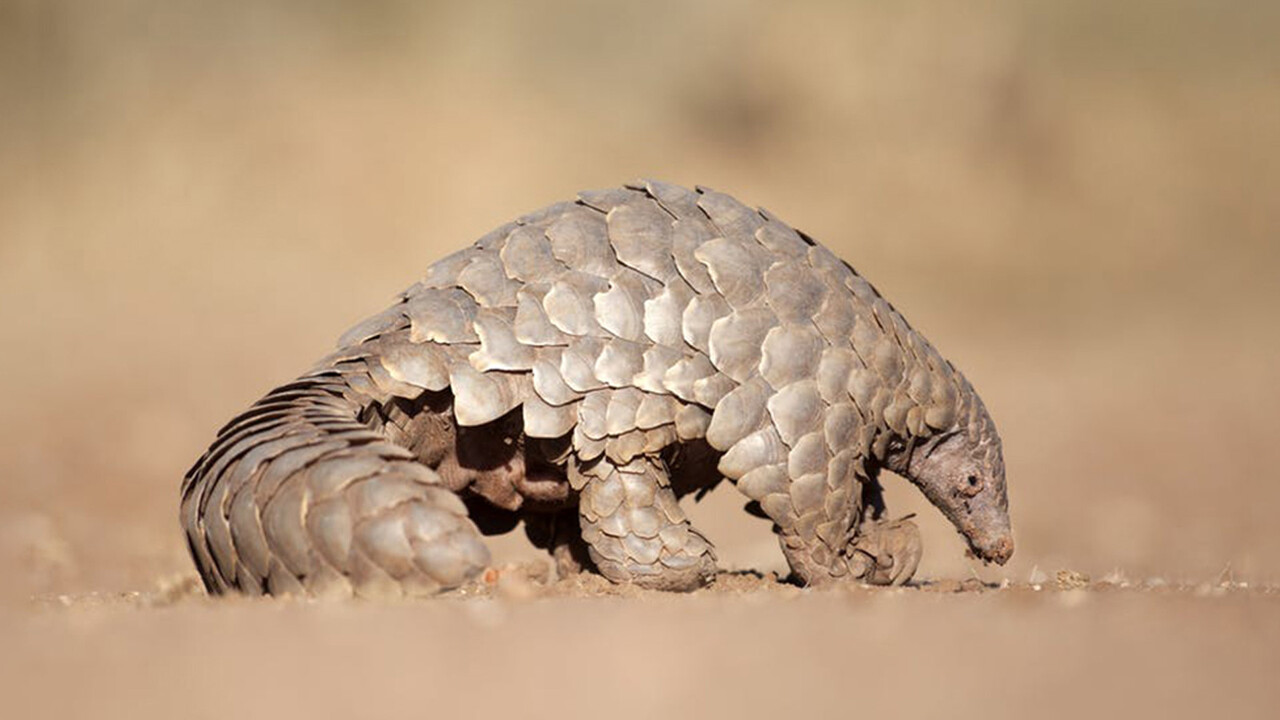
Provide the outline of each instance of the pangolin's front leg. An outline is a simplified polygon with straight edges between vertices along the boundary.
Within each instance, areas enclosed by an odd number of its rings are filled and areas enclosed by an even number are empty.
[[[923,553],[923,542],[917,525],[908,517],[891,520],[877,520],[864,522],[859,529],[858,535],[847,548],[852,573],[870,585],[900,585],[910,581],[918,567]]]
[[[824,474],[809,474],[790,482],[778,482],[775,486],[786,490],[765,496],[760,504],[766,515],[773,520],[782,551],[795,576],[805,585],[818,586],[839,579],[857,577],[857,572],[851,572],[846,549],[853,537],[855,524],[860,512],[859,493],[856,476],[851,467],[834,461]]]
[[[707,583],[716,573],[716,559],[711,545],[703,535],[693,528],[679,505],[669,482],[666,468],[660,458],[640,456],[620,466],[603,457],[571,478],[575,485],[581,485],[579,507],[582,536],[588,546],[591,559],[602,574],[614,582],[634,584],[644,588],[680,591],[693,590]]]
[[[908,516],[889,520],[878,473],[872,473],[862,484],[863,515],[855,537],[846,550],[852,574],[868,584],[881,585],[900,585],[909,581],[917,569],[923,554],[923,542],[917,525]]]

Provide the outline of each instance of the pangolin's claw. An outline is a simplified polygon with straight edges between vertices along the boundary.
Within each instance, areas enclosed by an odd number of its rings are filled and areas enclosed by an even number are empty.
[[[848,551],[852,568],[863,567],[861,579],[870,585],[903,585],[912,578],[917,569],[923,553],[923,543],[918,527],[908,516],[897,520],[870,522],[863,525],[858,536],[850,545]]]

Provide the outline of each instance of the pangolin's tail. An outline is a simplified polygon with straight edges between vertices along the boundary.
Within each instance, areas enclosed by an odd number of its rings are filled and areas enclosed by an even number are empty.
[[[488,564],[489,554],[458,496],[443,487],[436,472],[415,461],[413,454],[361,421],[362,402],[343,371],[331,368],[279,387],[227,424],[183,481],[180,517],[190,550],[208,591],[217,595],[233,588],[251,594],[279,594],[389,596],[429,594],[462,584]]]

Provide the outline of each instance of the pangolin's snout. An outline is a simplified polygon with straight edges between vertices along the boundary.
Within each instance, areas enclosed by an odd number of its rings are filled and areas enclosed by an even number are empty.
[[[995,537],[990,541],[979,544],[975,543],[972,548],[974,554],[985,561],[1003,565],[1010,559],[1014,551],[1014,542],[1011,534],[1006,533]]]

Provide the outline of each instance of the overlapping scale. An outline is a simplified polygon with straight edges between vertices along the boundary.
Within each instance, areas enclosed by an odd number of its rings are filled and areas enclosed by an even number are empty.
[[[660,282],[666,283],[676,278],[677,272],[671,250],[672,240],[672,217],[646,196],[637,196],[628,202],[611,210],[606,217],[608,236],[618,261]]]
[[[203,576],[211,589],[372,595],[428,593],[464,581],[488,560],[463,507],[409,451],[384,441],[383,430],[401,432],[435,392],[452,399],[452,420],[462,427],[483,427],[517,410],[527,438],[563,439],[575,464],[568,481],[584,493],[583,532],[601,569],[612,577],[660,577],[703,565],[711,547],[687,523],[652,463],[672,444],[703,439],[718,452],[718,469],[780,525],[788,560],[831,564],[833,574],[860,512],[859,478],[889,450],[891,437],[918,438],[959,427],[982,433],[990,422],[968,383],[862,278],[826,249],[770,214],[705,188],[694,191],[655,181],[642,181],[529,213],[436,263],[391,308],[356,325],[340,338],[340,349],[297,383],[282,388],[232,423],[184,482],[182,518]],[[368,408],[391,408],[365,424]]]

